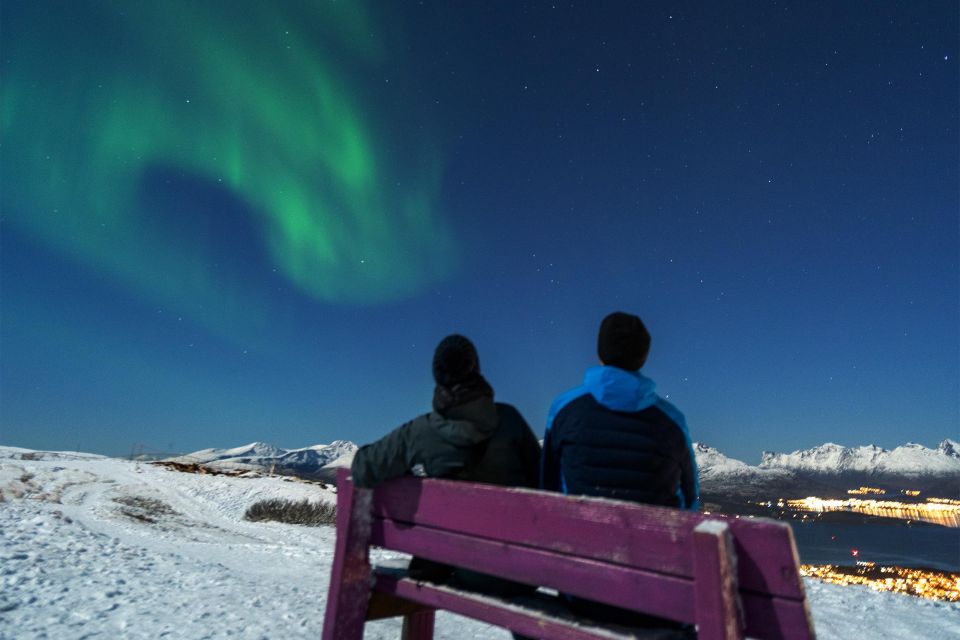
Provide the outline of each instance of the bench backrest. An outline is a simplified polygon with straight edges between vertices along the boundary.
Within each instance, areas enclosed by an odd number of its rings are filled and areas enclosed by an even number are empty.
[[[353,527],[367,530],[369,544],[553,589],[576,596],[679,621],[703,625],[706,609],[736,621],[741,633],[758,638],[812,639],[813,633],[798,567],[796,548],[789,524],[773,521],[715,516],[623,502],[436,479],[401,478],[382,485],[356,507],[369,512],[369,519],[353,517]],[[356,494],[345,469],[337,482],[341,497]],[[348,527],[349,515],[338,513],[338,526]],[[337,507],[350,509],[355,499]],[[728,594],[727,602],[714,602]]]

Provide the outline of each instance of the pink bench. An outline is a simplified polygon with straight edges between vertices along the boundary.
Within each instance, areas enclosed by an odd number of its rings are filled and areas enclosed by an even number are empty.
[[[405,573],[369,565],[369,546],[399,551],[612,605],[696,625],[700,639],[813,639],[814,634],[798,569],[796,549],[790,526],[776,521],[728,518],[607,500],[563,496],[559,494],[434,479],[401,478],[370,491],[355,488],[345,469],[338,477],[337,539],[323,632],[323,640],[360,640],[365,621],[403,615],[403,638],[427,640],[433,637],[434,610],[446,610],[534,637],[573,640],[603,638],[662,637],[666,634],[592,624],[566,613],[556,596],[543,595],[512,601],[405,578]]]

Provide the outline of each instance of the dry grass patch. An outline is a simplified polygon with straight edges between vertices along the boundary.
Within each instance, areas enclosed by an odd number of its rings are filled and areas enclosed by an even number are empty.
[[[164,502],[156,499],[142,496],[122,496],[113,499],[114,502],[120,505],[117,512],[131,519],[150,524],[154,524],[161,518],[179,515],[174,509]]]
[[[312,502],[306,499],[298,501],[283,499],[269,499],[256,502],[248,508],[244,516],[246,520],[258,522],[273,521],[290,524],[297,524],[311,526],[334,526],[336,518],[336,504],[324,502]]]

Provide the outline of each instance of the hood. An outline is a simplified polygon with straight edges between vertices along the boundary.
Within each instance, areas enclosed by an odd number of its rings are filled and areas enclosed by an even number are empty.
[[[584,379],[584,386],[599,404],[615,411],[632,412],[643,410],[655,404],[658,399],[655,393],[655,383],[650,379],[637,372],[628,371],[612,366],[596,366],[587,370]]]
[[[466,403],[448,409],[445,417],[436,411],[431,412],[428,417],[431,426],[435,429],[442,439],[456,446],[470,446],[490,438],[497,430],[499,423],[498,413],[492,397],[480,397]]]

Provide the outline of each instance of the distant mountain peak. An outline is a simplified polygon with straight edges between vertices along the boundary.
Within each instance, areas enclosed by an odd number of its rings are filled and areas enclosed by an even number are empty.
[[[937,451],[946,456],[960,459],[960,443],[951,439],[945,439],[938,445]]]
[[[960,478],[960,443],[946,438],[935,450],[916,443],[907,443],[890,450],[872,444],[854,447],[849,447],[830,442],[808,449],[784,453],[764,451],[759,466],[753,466],[728,458],[716,449],[700,443],[694,443],[702,490],[707,493],[735,495],[787,495],[803,486],[805,491],[813,487],[838,491],[863,482],[894,483],[920,489],[932,488],[944,495],[952,495]]]
[[[173,461],[198,464],[210,467],[268,471],[272,473],[314,477],[321,476],[328,480],[334,472],[324,474],[321,470],[328,466],[342,466],[348,464],[357,448],[356,444],[346,440],[336,440],[328,444],[320,444],[297,449],[284,449],[260,442],[228,449],[207,449],[169,459]]]
[[[890,474],[913,475],[941,474],[953,471],[960,472],[960,456],[952,441],[946,440],[936,449],[931,449],[917,443],[909,442],[890,450],[872,444],[856,447],[848,447],[834,443],[827,443],[809,449],[795,451],[788,454],[764,451],[760,467],[767,469],[778,469],[816,473],[834,473],[855,472],[871,474]]]
[[[713,475],[744,471],[752,467],[739,460],[728,457],[715,448],[705,444],[697,442],[693,443],[698,469],[701,475]]]

